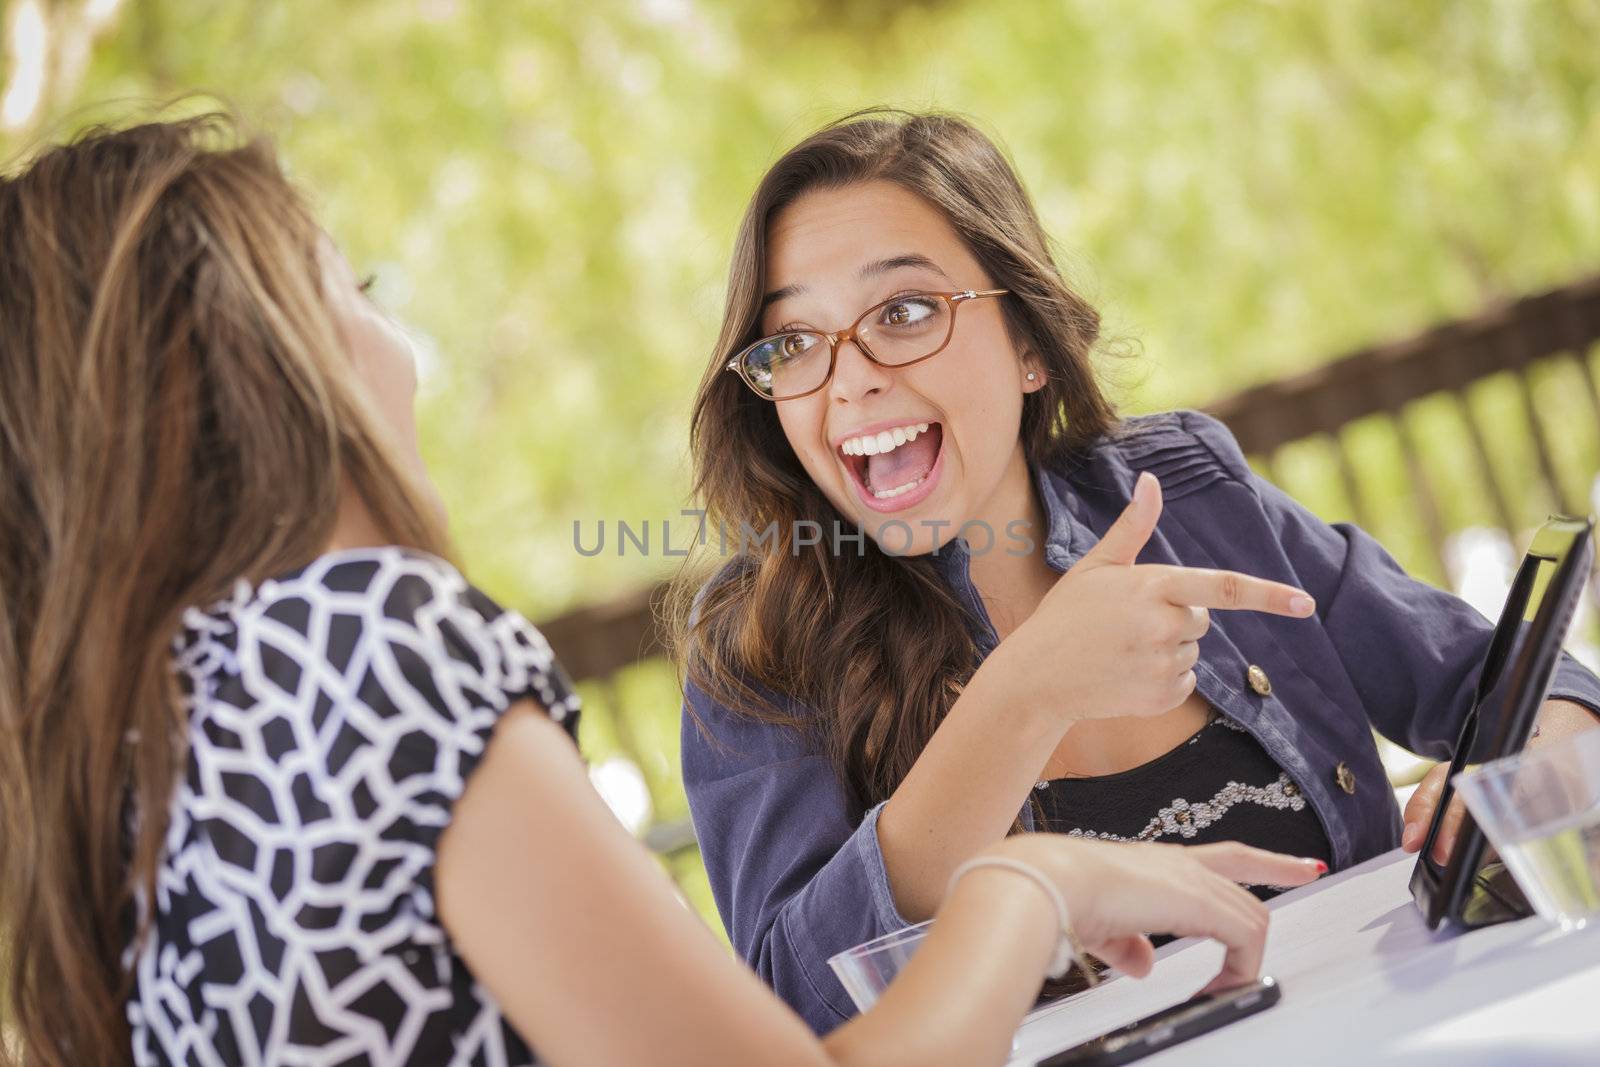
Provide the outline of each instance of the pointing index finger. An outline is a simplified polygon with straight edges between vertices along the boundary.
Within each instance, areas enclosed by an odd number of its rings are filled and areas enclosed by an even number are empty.
[[[1165,594],[1170,602],[1181,605],[1226,610],[1250,610],[1297,618],[1309,617],[1315,610],[1315,601],[1306,592],[1293,586],[1232,571],[1200,568],[1171,567],[1168,571]]]

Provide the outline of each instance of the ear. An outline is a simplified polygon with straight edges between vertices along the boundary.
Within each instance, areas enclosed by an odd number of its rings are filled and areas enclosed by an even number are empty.
[[[1030,351],[1024,353],[1021,360],[1022,378],[1022,387],[1025,394],[1036,392],[1044,387],[1048,379],[1048,374],[1042,363],[1035,354]]]

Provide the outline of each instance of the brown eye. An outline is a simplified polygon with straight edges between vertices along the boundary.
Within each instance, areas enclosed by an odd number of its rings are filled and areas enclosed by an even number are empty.
[[[807,334],[789,334],[782,339],[782,349],[784,357],[788,359],[794,359],[806,353],[813,346],[813,339]]]
[[[932,324],[932,320],[937,317],[937,302],[934,298],[922,297],[907,297],[884,306],[878,320],[879,325],[887,328],[906,329]]]

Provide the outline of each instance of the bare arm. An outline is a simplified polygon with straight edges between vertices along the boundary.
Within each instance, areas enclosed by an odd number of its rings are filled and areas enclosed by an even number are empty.
[[[624,831],[591,787],[569,739],[536,709],[526,704],[506,714],[441,840],[437,876],[440,913],[458,951],[543,1058],[554,1064],[657,1064],[1000,1063],[1008,1052],[1010,1035],[1034,997],[1054,939],[1055,916],[1043,894],[1020,878],[986,870],[964,879],[947,917],[908,971],[909,984],[886,997],[883,1009],[842,1027],[824,1044],[747,969],[730,956],[680,902],[655,860]]]
[[[958,882],[925,943],[874,1008],[819,1041],[795,1014],[727,953],[677,898],[658,864],[621,827],[591,787],[567,735],[526,700],[505,713],[440,842],[435,884],[440,915],[456,949],[517,1028],[549,1063],[596,1065],[751,1063],[786,1065],[965,1065],[1002,1063],[1009,1051],[1009,1038],[1036,994],[1058,933],[1055,908],[1032,882],[1002,869],[978,869]],[[1049,877],[1068,902],[1078,934],[1090,950],[1137,976],[1149,972],[1152,955],[1145,928],[1219,938],[1228,949],[1219,984],[1249,979],[1259,969],[1268,911],[1233,879],[1297,885],[1316,876],[1310,863],[1235,845],[1179,846],[1107,844],[1040,834],[1004,842],[989,851],[1029,862]]]
[[[877,837],[897,910],[912,923],[932,916],[949,876],[963,861],[1005,837],[1048,758],[1070,726],[1051,713],[1040,713],[1007,701],[1003,643],[974,675],[879,816]]]

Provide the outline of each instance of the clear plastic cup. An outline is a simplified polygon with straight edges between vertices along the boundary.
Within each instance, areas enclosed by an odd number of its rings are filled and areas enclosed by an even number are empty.
[[[869,941],[831,957],[828,962],[859,1011],[866,1011],[879,999],[883,992],[926,938],[932,923],[930,919]]]
[[[1455,787],[1539,915],[1566,931],[1600,920],[1600,730],[1589,730],[1570,738],[1548,742],[1526,752],[1487,763],[1457,776]]]

